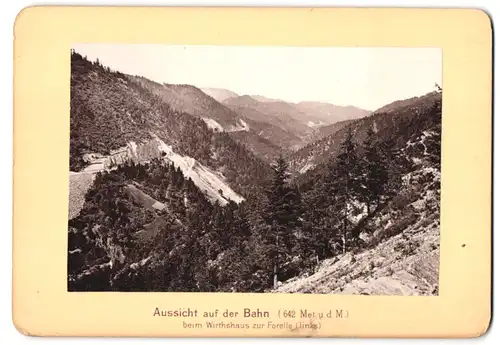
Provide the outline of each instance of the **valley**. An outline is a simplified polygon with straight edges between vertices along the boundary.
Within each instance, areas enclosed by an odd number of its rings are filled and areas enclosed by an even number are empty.
[[[68,291],[153,291],[317,293],[388,295],[438,295],[441,156],[441,92],[434,92],[389,104],[373,112],[352,106],[337,106],[329,103],[306,101],[295,103],[258,95],[241,95],[228,89],[202,88],[193,85],[161,83],[112,69],[73,50],[71,57],[70,146],[68,246]]]

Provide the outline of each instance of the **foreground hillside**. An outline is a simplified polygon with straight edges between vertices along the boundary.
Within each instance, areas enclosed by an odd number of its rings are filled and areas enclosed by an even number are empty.
[[[324,293],[366,295],[438,295],[439,271],[439,218],[435,217],[426,228],[420,228],[418,224],[374,247],[356,254],[352,252],[323,261],[317,268],[316,272],[308,276],[302,276],[286,282],[278,288],[275,292],[300,293]]]
[[[333,293],[379,295],[437,295],[439,275],[440,222],[441,112],[441,99],[439,94],[432,94],[403,104],[393,110],[399,116],[411,114],[412,132],[406,127],[408,141],[397,144],[390,135],[378,136],[380,148],[391,147],[387,157],[393,157],[387,167],[388,178],[382,200],[374,210],[368,212],[365,207],[351,208],[351,220],[354,232],[359,233],[360,244],[354,249],[324,260],[308,273],[285,282],[274,291],[280,292]],[[316,203],[322,192],[324,175],[314,175],[314,180],[306,184],[305,198],[312,203]],[[372,126],[380,122],[380,117],[385,116],[394,119],[390,114],[383,113]],[[402,122],[394,122],[396,128],[402,128]],[[397,138],[405,138],[400,134]],[[328,167],[320,167],[319,171]],[[355,165],[350,166],[355,171]]]
[[[411,172],[403,176],[404,182],[394,198],[379,212],[365,223],[360,236],[363,240],[363,245],[358,249],[323,261],[312,272],[285,282],[276,291],[281,292],[357,294],[374,295],[438,295],[440,252],[440,174],[437,156],[439,152],[429,150],[429,152],[414,150],[412,159],[418,163]],[[425,146],[425,137],[408,143],[408,149],[420,144]],[[431,133],[427,132],[429,136],[438,136],[435,132]],[[428,155],[433,155],[430,160]]]
[[[98,173],[92,186],[85,196],[85,202],[79,215],[69,221],[68,240],[68,289],[71,291],[141,290],[141,286],[155,284],[147,281],[148,272],[158,274],[163,270],[170,270],[169,284],[173,288],[181,286],[188,290],[190,277],[184,277],[185,267],[191,254],[197,252],[193,244],[205,231],[207,224],[200,223],[204,215],[222,211],[218,204],[212,205],[190,179],[185,179],[180,169],[173,164],[168,165],[158,159],[153,159],[150,163],[140,164],[128,162],[109,172]],[[163,284],[163,289],[168,289],[168,284]],[[192,258],[189,264],[194,263],[196,259]]]

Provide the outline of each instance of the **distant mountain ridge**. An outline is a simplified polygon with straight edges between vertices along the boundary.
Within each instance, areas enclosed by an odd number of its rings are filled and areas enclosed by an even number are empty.
[[[260,102],[265,102],[263,103],[270,102],[284,102],[283,100],[279,99],[274,99],[263,96],[257,95],[253,95],[249,96]]]
[[[262,96],[248,95],[243,95],[237,97],[229,98],[224,101],[225,104],[236,112],[247,118],[255,121],[264,122],[279,128],[292,135],[299,138],[300,142],[295,142],[289,148],[299,148],[304,145],[317,139],[323,133],[316,130],[337,122],[356,119],[368,116],[372,112],[351,106],[336,106],[328,103],[320,102],[307,102],[293,103],[280,100],[267,98]]]
[[[175,110],[187,113],[193,115],[202,119],[209,128],[217,132],[226,132],[231,133],[244,131],[249,133],[238,135],[231,134],[232,138],[238,142],[244,145],[254,154],[267,161],[275,157],[278,153],[279,149],[273,141],[269,141],[266,137],[260,138],[256,131],[261,129],[250,126],[246,118],[239,113],[221,103],[195,86],[189,85],[160,84],[138,76],[130,76],[130,78],[149,90],[154,94],[158,96],[171,107]]]
[[[232,114],[233,118],[239,117],[249,124],[250,133],[232,135],[236,140],[245,144],[256,154],[267,160],[277,155],[280,150],[296,150],[311,142],[323,138],[328,130],[322,128],[336,123],[360,118],[370,115],[370,111],[350,106],[338,106],[324,102],[306,101],[295,103],[258,95],[240,95],[230,90],[218,88],[201,88],[204,93],[233,111],[236,115]],[[197,111],[184,105],[183,110],[201,116],[210,127],[220,131],[229,129],[218,122],[216,118],[205,111]],[[256,138],[260,135],[264,140]],[[266,142],[272,144],[267,146]]]
[[[202,91],[213,98],[219,102],[222,102],[229,98],[236,97],[240,96],[238,94],[232,91],[220,88],[201,88]]]

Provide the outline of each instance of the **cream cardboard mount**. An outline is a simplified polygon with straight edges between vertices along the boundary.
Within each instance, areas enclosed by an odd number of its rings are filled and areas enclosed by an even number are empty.
[[[487,331],[491,317],[492,27],[487,13],[474,9],[78,7],[39,6],[23,9],[15,22],[14,107],[13,322],[21,333],[33,336],[248,337],[478,337]]]

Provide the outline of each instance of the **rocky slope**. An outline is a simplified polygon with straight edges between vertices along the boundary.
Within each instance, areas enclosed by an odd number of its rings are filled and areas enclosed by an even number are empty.
[[[95,177],[95,173],[75,172],[70,172],[69,177],[69,192],[68,219],[72,219],[78,215],[84,204],[85,200],[85,196],[87,192],[91,187]]]
[[[413,178],[423,177],[427,174],[431,175],[429,182],[417,196],[412,197],[404,206],[410,208],[414,213],[402,210],[398,210],[392,205],[372,221],[370,226],[378,229],[372,234],[361,234],[366,242],[366,248],[340,255],[331,259],[327,259],[317,266],[313,274],[295,278],[286,282],[278,288],[276,292],[323,293],[381,295],[438,295],[440,241],[439,188],[429,186],[439,180],[439,173],[435,170],[423,170],[413,174]]]
[[[286,282],[278,288],[275,292],[298,293],[324,293],[366,295],[438,295],[439,265],[439,224],[436,219],[426,228],[417,227],[408,229],[402,234],[395,236],[373,248],[357,254],[350,253],[326,260],[319,265],[316,272],[310,276],[300,277]]]
[[[400,176],[401,186],[393,192],[394,196],[386,202],[382,209],[364,223],[360,237],[363,241],[363,245],[350,252],[325,260],[318,265],[313,273],[294,278],[283,283],[275,292],[324,293],[378,295],[438,295],[440,232],[440,203],[441,183],[440,164],[441,122],[440,111],[436,114],[431,112],[426,116],[435,116],[432,121],[411,136],[399,149],[399,154],[411,162],[406,174]]]

